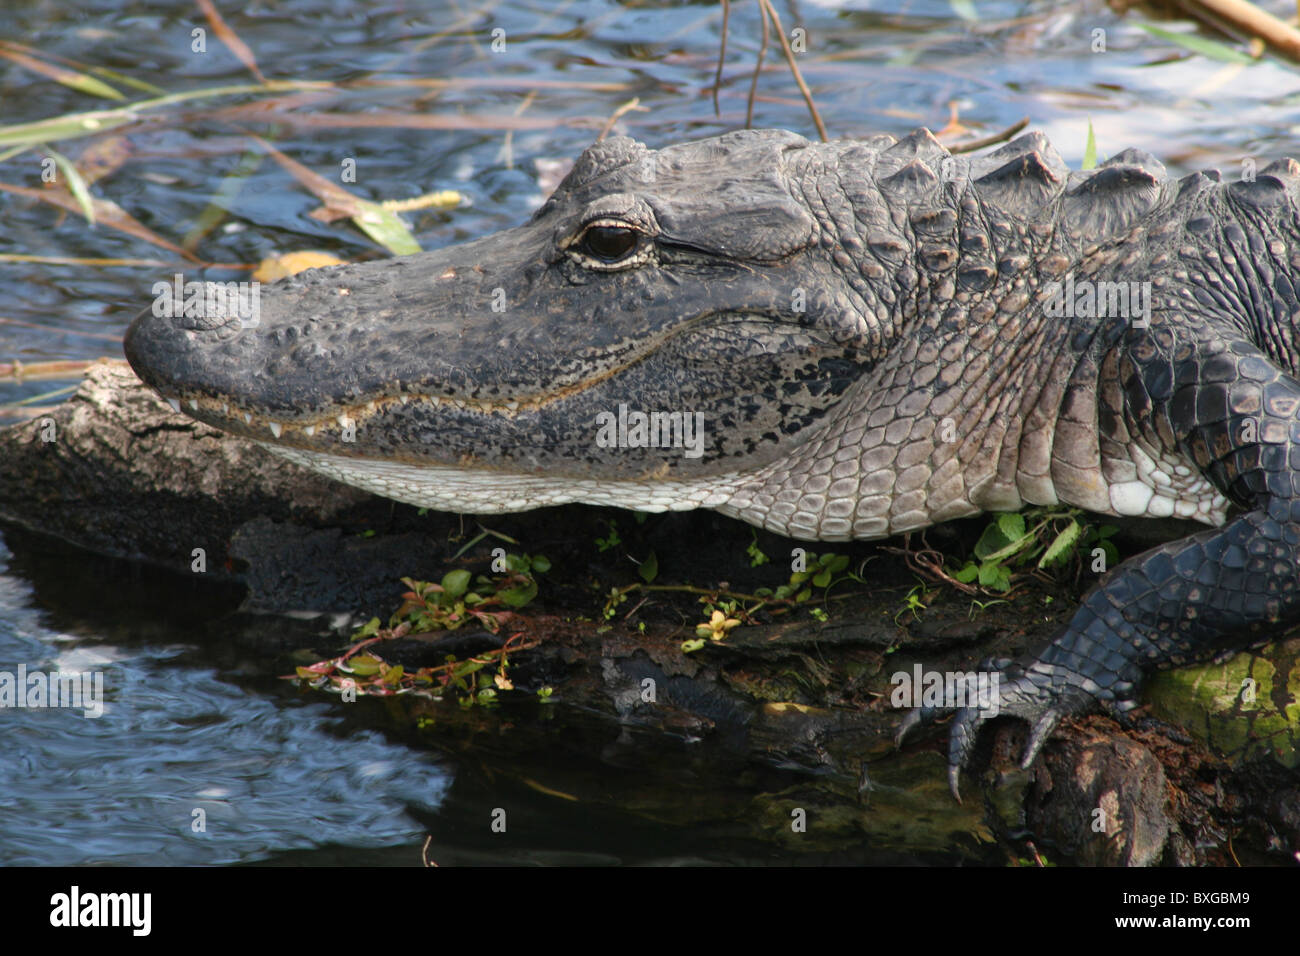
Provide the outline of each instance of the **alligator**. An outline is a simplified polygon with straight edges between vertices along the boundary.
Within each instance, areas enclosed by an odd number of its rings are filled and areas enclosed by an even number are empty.
[[[255,315],[220,299],[146,311],[129,327],[124,350],[137,375],[179,409],[342,481],[420,507],[485,514],[579,501],[649,511],[709,508],[800,540],[876,539],[981,512],[1067,504],[1108,516],[1183,516],[1210,527],[1123,561],[1101,577],[1041,651],[1022,660],[995,662],[997,700],[954,709],[948,760],[953,795],[980,728],[996,711],[1031,723],[1022,763],[1027,768],[1063,717],[1099,708],[1129,722],[1146,670],[1222,655],[1300,617],[1300,163],[1286,158],[1230,183],[1213,171],[1173,179],[1150,153],[1128,148],[1089,172],[1071,172],[1042,134],[1028,133],[992,151],[957,157],[926,131],[818,144],[786,130],[748,130],[654,150],[622,136],[594,143],[526,225],[434,252],[309,271],[264,289]],[[908,713],[899,736],[946,711],[929,706]]]

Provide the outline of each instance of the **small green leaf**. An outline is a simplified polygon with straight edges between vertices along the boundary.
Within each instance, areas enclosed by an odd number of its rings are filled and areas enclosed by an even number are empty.
[[[802,603],[806,601],[810,598],[812,593],[811,589],[804,589],[796,596],[795,601],[798,603]]]
[[[683,652],[688,654],[699,650],[705,646],[708,642],[703,639],[693,639],[682,642],[681,648]]]
[[[1038,563],[1038,568],[1046,568],[1058,563],[1064,562],[1075,546],[1081,535],[1082,527],[1077,521],[1072,519],[1065,529],[1061,531],[1044,552]]]
[[[536,582],[530,580],[529,584],[498,592],[497,597],[506,605],[512,607],[522,607],[534,599],[539,591]]]
[[[420,252],[421,248],[399,216],[370,201],[358,199],[359,212],[352,217],[353,222],[367,235],[397,257]]]
[[[813,583],[816,587],[825,588],[831,583],[832,574],[828,567],[819,573],[813,578]]]
[[[985,563],[979,567],[979,583],[990,590],[1005,591],[1010,587],[1010,574],[1005,568],[996,564]]]
[[[453,670],[453,677],[456,679],[462,679],[481,670],[486,665],[485,661],[472,659],[459,663]]]
[[[1009,542],[1017,541],[1025,536],[1025,526],[1023,514],[1015,513],[1003,513],[998,516],[997,523],[1000,531],[1005,535]]]
[[[357,654],[347,660],[346,665],[354,673],[359,676],[371,676],[379,672],[383,663],[379,658],[366,654]]]
[[[462,569],[458,569],[447,573],[443,578],[441,584],[446,594],[453,598],[458,598],[467,592],[472,579],[470,572]]]
[[[963,568],[953,574],[953,578],[961,583],[971,583],[978,577],[980,568],[974,562],[968,561]]]
[[[541,573],[546,573],[550,571],[552,566],[550,561],[544,555],[537,555],[532,557],[531,561],[532,569]]]
[[[652,550],[643,562],[638,565],[638,572],[640,576],[647,584],[651,584],[657,576],[659,570],[656,553]]]
[[[1010,539],[1001,530],[995,520],[987,526],[981,535],[974,548],[974,554],[976,558],[982,561],[989,555],[1004,548],[1010,543]]]
[[[850,559],[848,555],[835,555],[829,566],[829,570],[835,574],[841,573],[849,567]]]

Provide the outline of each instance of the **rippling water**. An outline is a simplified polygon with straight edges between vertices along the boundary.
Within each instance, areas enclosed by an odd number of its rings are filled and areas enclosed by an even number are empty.
[[[172,664],[188,647],[147,644],[125,647],[50,630],[33,604],[31,586],[7,573],[10,553],[0,540],[0,671],[102,671],[104,690],[103,716],[90,719],[82,710],[17,708],[0,711],[4,737],[0,762],[0,864],[220,864],[264,860],[271,852],[343,844],[362,848],[418,844],[424,833],[407,808],[437,809],[452,778],[432,757],[386,741],[378,732],[361,730],[340,734],[328,703],[281,702],[219,679],[213,671]],[[206,832],[192,832],[196,809],[206,816]]]

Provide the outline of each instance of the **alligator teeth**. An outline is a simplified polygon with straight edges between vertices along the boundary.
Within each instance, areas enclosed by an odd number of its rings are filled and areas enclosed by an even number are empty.
[[[197,401],[193,399],[189,399],[189,404],[192,410],[197,411],[199,407]]]
[[[242,415],[246,424],[251,424],[251,414],[246,412]]]
[[[517,411],[519,408],[519,403],[516,401],[509,401],[505,403],[506,409],[510,411]]]
[[[352,425],[352,420],[345,414],[338,415],[337,421],[341,428],[346,429]]]
[[[305,426],[303,429],[304,434],[308,437],[313,436],[315,431],[315,425],[311,426]]]
[[[281,435],[282,431],[282,426],[279,424],[274,422],[270,422],[269,425],[270,430],[273,436],[278,439]]]
[[[229,403],[223,401],[222,406],[222,410],[223,414],[229,414]]]
[[[167,401],[169,405],[173,408],[173,410],[179,413],[181,409],[180,399],[170,398]]]
[[[408,396],[402,393],[399,397],[401,404],[406,405],[408,402]]]

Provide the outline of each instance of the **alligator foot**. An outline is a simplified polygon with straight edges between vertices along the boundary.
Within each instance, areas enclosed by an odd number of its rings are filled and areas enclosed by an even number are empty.
[[[1062,667],[1036,660],[1026,665],[1004,661],[981,663],[982,671],[994,670],[995,678],[985,689],[985,698],[967,706],[955,708],[919,707],[909,712],[900,725],[895,738],[898,747],[914,728],[930,723],[941,714],[956,711],[949,736],[948,778],[951,793],[960,803],[959,774],[969,759],[980,731],[987,720],[1007,714],[1023,719],[1031,725],[1030,735],[1021,759],[1022,768],[1028,768],[1063,717],[1095,710],[1103,702],[1087,688],[1087,679]],[[974,673],[967,678],[967,700],[976,701],[976,681]],[[1109,709],[1121,716],[1126,706],[1107,701]]]

